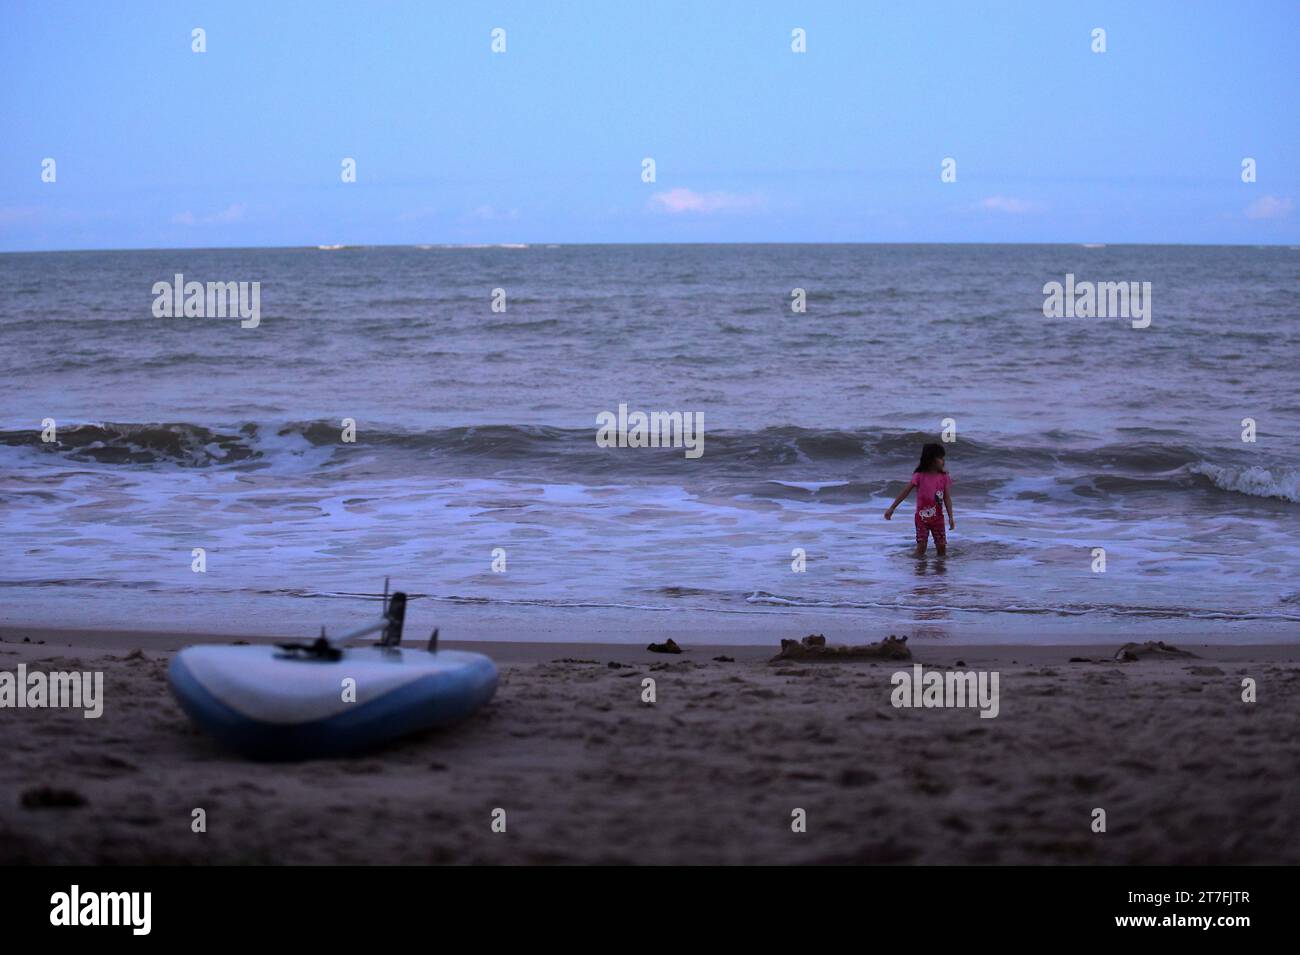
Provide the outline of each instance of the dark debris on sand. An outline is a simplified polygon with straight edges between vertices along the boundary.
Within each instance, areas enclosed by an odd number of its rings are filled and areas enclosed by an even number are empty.
[[[1124,645],[1118,649],[1113,659],[1117,662],[1133,662],[1144,659],[1179,658],[1196,658],[1196,654],[1176,648],[1161,641],[1148,641],[1142,644],[1131,642]]]
[[[29,789],[23,792],[21,798],[21,805],[28,809],[69,808],[81,807],[87,804],[86,798],[74,790],[58,789],[46,786]]]

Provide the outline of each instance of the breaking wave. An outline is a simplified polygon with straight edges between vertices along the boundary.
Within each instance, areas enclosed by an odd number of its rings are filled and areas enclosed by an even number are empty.
[[[918,447],[934,435],[917,432],[780,427],[751,431],[705,431],[703,458],[687,460],[681,448],[606,449],[595,445],[596,427],[571,429],[543,426],[496,425],[431,429],[422,431],[358,427],[355,442],[345,444],[337,421],[310,421],[271,425],[244,423],[225,428],[187,423],[88,423],[60,427],[53,442],[45,442],[37,429],[0,431],[0,446],[58,455],[73,461],[120,467],[257,468],[312,451],[312,467],[326,461],[322,475],[361,456],[398,476],[414,470],[463,477],[523,477],[578,483],[622,482],[655,477],[687,484],[700,479],[725,484],[729,494],[781,500],[851,503],[879,489],[880,482],[896,482],[912,470]],[[1064,447],[1048,434],[1044,444],[1001,445],[962,438],[950,453],[950,467],[961,484],[980,492],[1030,474],[1055,480],[1068,492],[1088,497],[1150,491],[1215,491],[1300,504],[1300,476],[1295,468],[1212,461],[1193,446],[1145,441],[1117,442],[1093,448]]]

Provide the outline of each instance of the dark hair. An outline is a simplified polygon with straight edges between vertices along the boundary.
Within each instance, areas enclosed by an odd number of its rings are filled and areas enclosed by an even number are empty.
[[[920,461],[914,473],[924,473],[930,471],[932,465],[936,459],[945,459],[945,450],[942,444],[934,443],[928,443],[923,446]]]

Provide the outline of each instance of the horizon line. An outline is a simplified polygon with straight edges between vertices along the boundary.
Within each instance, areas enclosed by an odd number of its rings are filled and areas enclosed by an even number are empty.
[[[1063,240],[1051,242],[925,241],[727,241],[701,242],[650,241],[640,242],[530,242],[454,243],[438,242],[416,243],[365,243],[256,245],[250,246],[150,246],[92,247],[49,249],[0,249],[0,255],[32,255],[101,252],[168,252],[294,250],[317,251],[342,251],[360,249],[476,250],[587,247],[687,246],[714,247],[771,246],[952,246],[1041,247],[1142,248],[1272,248],[1300,250],[1300,245],[1291,242],[1211,243],[1177,242],[1088,242]]]

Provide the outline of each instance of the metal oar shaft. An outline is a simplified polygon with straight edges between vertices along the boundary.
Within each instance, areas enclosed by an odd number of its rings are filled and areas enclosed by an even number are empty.
[[[337,646],[344,642],[376,632],[382,632],[381,646],[393,646],[400,645],[407,598],[404,592],[398,591],[389,596],[389,580],[385,577],[382,611],[378,621],[339,636],[327,636],[323,626],[320,638],[328,645]]]

